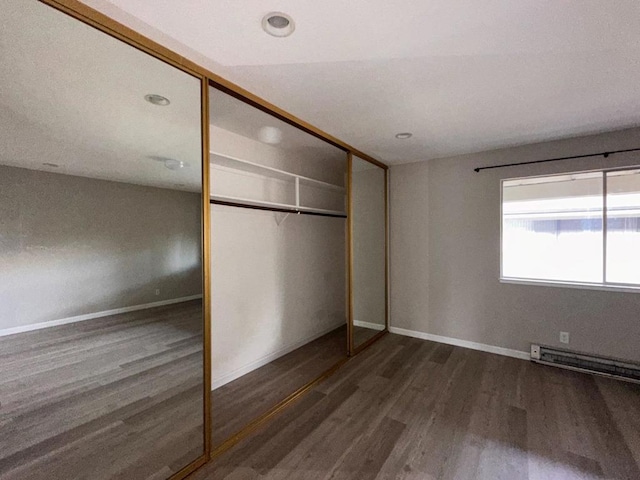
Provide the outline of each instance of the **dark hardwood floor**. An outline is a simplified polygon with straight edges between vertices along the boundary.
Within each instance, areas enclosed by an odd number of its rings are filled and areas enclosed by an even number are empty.
[[[202,320],[201,302],[197,300],[8,336],[0,338],[0,479],[41,480],[166,478],[198,457],[203,452]]]
[[[166,479],[202,453],[202,308],[199,300],[23,333],[0,338],[0,480],[26,479]],[[298,389],[319,376],[347,355],[346,325],[212,392],[212,420],[214,444],[220,443]]]
[[[192,480],[215,479],[355,479],[359,480],[388,479],[425,480],[445,479],[530,480],[640,479],[640,385],[538,365],[525,361],[404,337],[388,334],[259,430],[194,474]]]
[[[337,329],[217,389],[212,392],[212,438],[214,447],[218,445],[283,400],[289,395],[318,377],[347,356],[347,335],[346,325]]]
[[[496,479],[519,480],[542,479],[640,479],[640,385],[537,365],[529,362],[388,334],[247,438],[194,474],[191,479],[371,479]],[[0,479],[165,479],[201,452],[201,388],[200,303],[193,302],[0,338]],[[223,438],[332,365],[345,353],[344,329],[339,329],[213,392],[214,438]]]

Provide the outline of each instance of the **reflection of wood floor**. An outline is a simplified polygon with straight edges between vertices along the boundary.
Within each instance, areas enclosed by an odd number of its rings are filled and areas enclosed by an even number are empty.
[[[356,348],[361,345],[367,342],[371,338],[378,334],[380,331],[363,327],[355,326],[353,328],[353,333],[354,345]]]
[[[347,349],[346,326],[339,328],[233,381],[212,392],[212,404],[213,446],[217,445],[294,392],[320,375],[346,357]]]
[[[0,479],[40,480],[166,478],[202,453],[202,323],[201,304],[198,300],[24,333],[0,338]]]
[[[263,427],[195,474],[192,479],[294,479],[421,480],[450,479],[509,480],[552,479],[556,480],[640,479],[640,385],[538,365],[529,362],[426,341],[388,334]]]

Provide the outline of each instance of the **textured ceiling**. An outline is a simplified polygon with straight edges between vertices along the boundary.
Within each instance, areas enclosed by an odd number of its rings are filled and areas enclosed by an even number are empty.
[[[633,0],[602,1],[598,0],[491,0],[483,2],[472,0],[437,1],[433,0],[351,1],[248,0],[236,2],[216,0],[184,0],[177,9],[174,0],[83,0],[90,5],[235,82],[322,129],[387,162],[400,163],[611,130],[640,125],[640,2]],[[296,20],[296,32],[289,38],[273,38],[261,31],[260,18],[269,11],[285,11]],[[413,131],[411,140],[396,140],[395,132]]]

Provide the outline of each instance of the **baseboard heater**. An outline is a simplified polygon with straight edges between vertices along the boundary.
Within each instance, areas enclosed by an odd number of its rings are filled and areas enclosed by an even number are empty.
[[[531,347],[531,360],[538,363],[574,370],[602,375],[636,383],[640,383],[640,365],[613,359],[583,354],[532,344]]]

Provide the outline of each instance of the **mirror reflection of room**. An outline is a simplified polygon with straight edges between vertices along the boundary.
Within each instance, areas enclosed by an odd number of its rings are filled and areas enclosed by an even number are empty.
[[[0,280],[0,475],[3,480],[168,478],[204,454],[203,389],[202,232],[200,80],[35,0],[4,0],[2,6],[3,28],[0,34]]]
[[[211,177],[212,357],[212,397],[213,447],[218,445],[345,358],[347,353],[345,244],[346,240],[346,152],[216,89],[210,88]]]
[[[351,210],[352,258],[353,266],[352,291],[353,345],[355,349],[362,345],[386,328],[386,302],[385,271],[386,259],[385,246],[386,242],[385,169],[353,155],[351,165]]]

